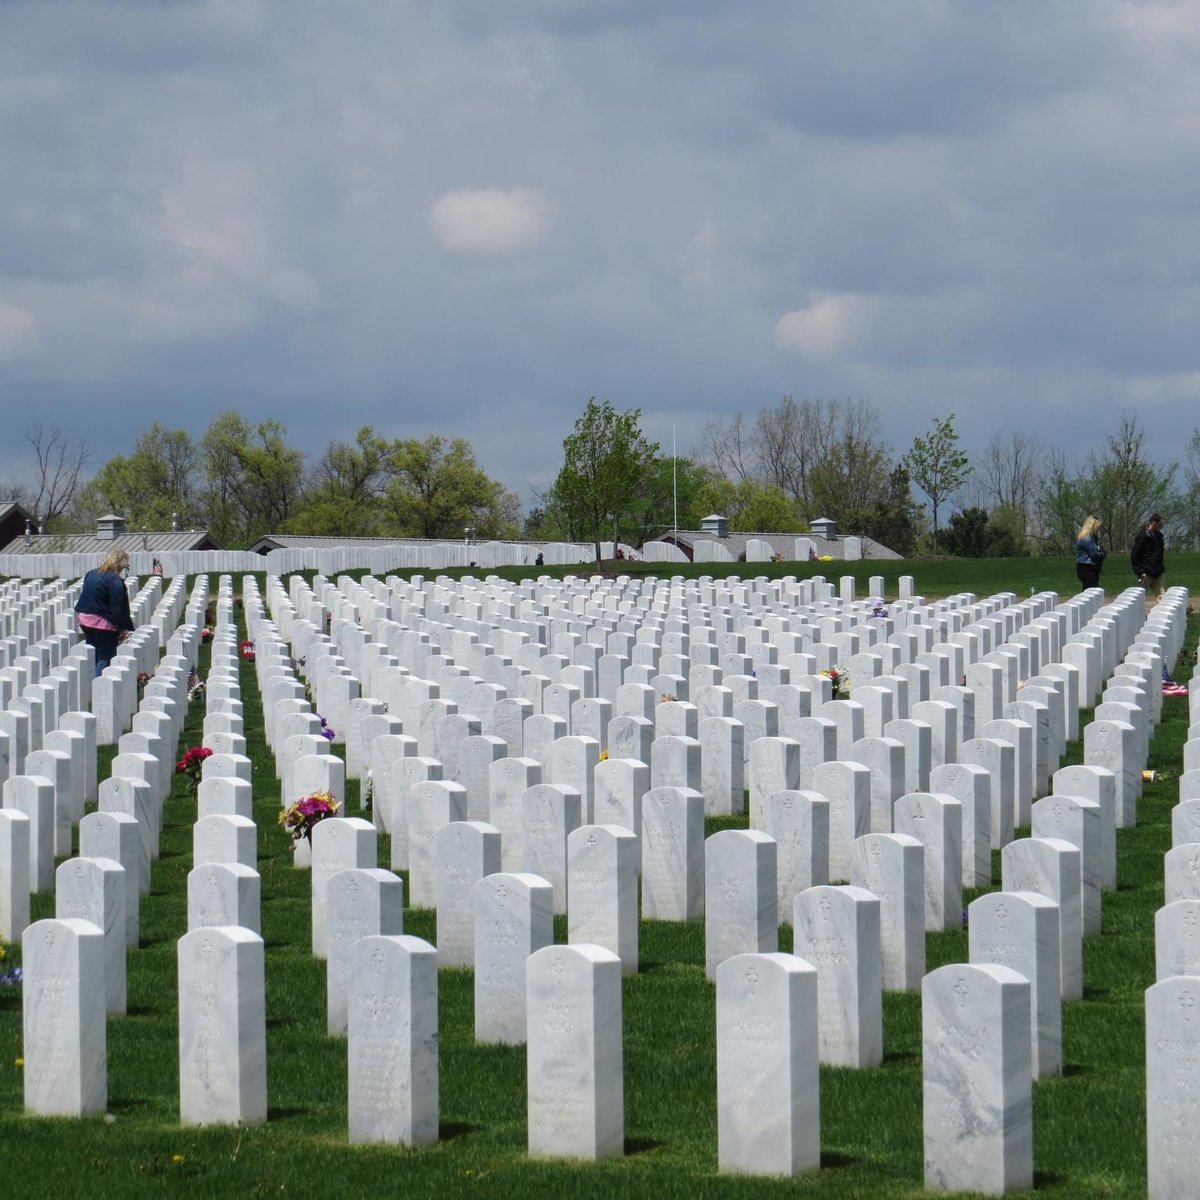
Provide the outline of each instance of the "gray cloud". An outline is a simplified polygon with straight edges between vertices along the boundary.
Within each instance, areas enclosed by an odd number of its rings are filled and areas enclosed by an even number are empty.
[[[199,433],[225,407],[285,421],[294,443],[313,453],[366,422],[392,437],[443,433],[471,437],[483,464],[518,492],[554,476],[564,436],[590,394],[642,410],[650,436],[688,450],[707,419],[774,404],[781,395],[864,398],[878,406],[896,449],[952,409],[970,450],[1016,423],[1086,453],[1126,410],[1145,416],[1153,453],[1167,461],[1196,421],[1198,79],[1200,19],[1189,5],[959,5],[936,0],[728,4],[610,0],[516,0],[511,4],[329,6],[312,2],[20,3],[0,7],[0,388],[11,414],[36,413],[87,435],[99,460],[124,451],[152,418]],[[21,446],[0,451],[0,479],[21,471]]]

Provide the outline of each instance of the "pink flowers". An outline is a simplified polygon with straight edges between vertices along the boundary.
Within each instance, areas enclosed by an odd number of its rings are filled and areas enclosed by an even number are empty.
[[[298,799],[280,814],[279,824],[290,833],[295,842],[305,838],[311,839],[312,828],[320,821],[336,814],[341,805],[330,792],[318,792]]]

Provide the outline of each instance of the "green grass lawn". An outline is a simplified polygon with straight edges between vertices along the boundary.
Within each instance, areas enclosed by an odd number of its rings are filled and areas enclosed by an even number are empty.
[[[790,1181],[744,1180],[717,1175],[713,987],[705,980],[703,925],[645,921],[641,928],[641,972],[624,983],[626,1157],[600,1164],[531,1163],[526,1156],[524,1048],[474,1045],[472,973],[446,969],[439,974],[441,1142],[421,1150],[348,1146],[345,1042],[325,1036],[324,964],[310,956],[309,874],[292,868],[287,836],[276,825],[280,796],[264,738],[253,668],[242,666],[242,683],[258,825],[267,982],[269,1122],[252,1129],[184,1129],[179,1125],[175,942],[186,930],[186,887],[194,806],[180,777],[165,811],[161,858],[155,863],[152,892],[142,900],[142,945],[129,956],[129,1012],[108,1020],[108,1115],[104,1120],[66,1121],[25,1117],[22,1097],[20,988],[0,988],[0,1195],[18,1197],[267,1196],[359,1196],[377,1191],[407,1196],[761,1196],[795,1194],[835,1199],[922,1195],[920,1004],[917,994],[885,995],[885,1061],[877,1070],[821,1069],[822,1171]],[[1145,1196],[1143,990],[1153,982],[1153,914],[1162,902],[1162,870],[1187,725],[1187,701],[1167,700],[1149,762],[1160,774],[1146,789],[1136,828],[1118,832],[1119,889],[1105,895],[1104,931],[1085,941],[1085,997],[1064,1007],[1064,1075],[1034,1084],[1036,1193],[1049,1197]],[[954,564],[963,581],[933,586],[933,571],[952,564],[921,564],[919,581],[929,592],[1070,589],[1066,571],[1037,583],[1032,560],[1005,560],[1007,582],[977,572],[978,564]],[[957,930],[928,936],[928,968],[966,959],[966,931]],[[405,931],[433,940],[433,912],[408,909]],[[200,742],[201,704],[190,710],[182,748]],[[53,914],[52,897],[35,896],[34,919]],[[1188,646],[1196,645],[1200,620],[1191,617]],[[389,862],[387,837],[380,837],[379,862]],[[779,948],[791,950],[791,932],[783,928]],[[740,822],[711,820],[708,832]],[[8,947],[8,966],[19,961],[19,948]],[[352,783],[348,812],[358,811]]]

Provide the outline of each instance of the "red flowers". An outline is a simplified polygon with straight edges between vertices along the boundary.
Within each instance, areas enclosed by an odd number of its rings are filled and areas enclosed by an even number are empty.
[[[201,780],[203,761],[214,752],[208,747],[202,746],[197,746],[188,750],[176,765],[176,773],[186,775],[188,782],[189,790],[194,794],[198,792],[199,784]]]
[[[255,661],[254,641],[248,639],[240,642],[239,645],[240,656],[244,661],[251,662]]]

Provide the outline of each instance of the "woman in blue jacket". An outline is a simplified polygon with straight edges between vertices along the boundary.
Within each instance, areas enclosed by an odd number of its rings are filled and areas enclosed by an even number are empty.
[[[1102,525],[1101,519],[1093,515],[1086,519],[1079,531],[1076,546],[1076,570],[1078,578],[1085,589],[1100,586],[1100,577],[1102,565],[1107,553],[1100,544],[1099,535]]]
[[[114,657],[119,642],[134,628],[130,612],[128,593],[123,576],[129,565],[129,555],[124,549],[114,549],[104,559],[98,568],[87,572],[84,578],[80,596],[75,606],[77,621],[85,641],[95,648],[95,673],[98,677]]]

